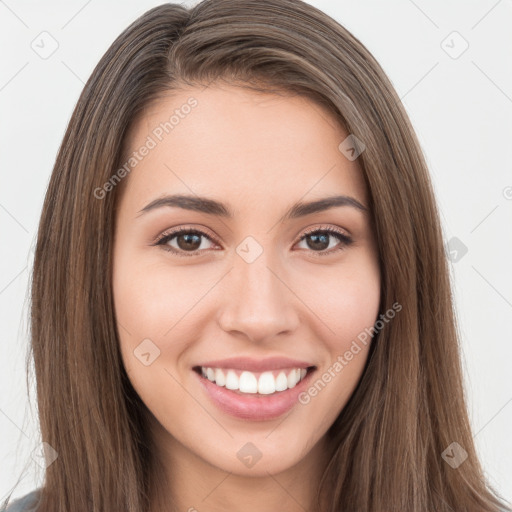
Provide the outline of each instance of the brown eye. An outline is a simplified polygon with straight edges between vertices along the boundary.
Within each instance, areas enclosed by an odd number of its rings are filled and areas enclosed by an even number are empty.
[[[203,240],[205,239],[212,243],[220,244],[209,235],[199,229],[181,228],[163,235],[155,244],[163,247],[163,249],[179,256],[194,256],[198,255],[203,251],[209,249],[209,247],[204,247]],[[325,228],[317,228],[305,233],[298,242],[300,243],[305,242],[306,247],[302,247],[319,256],[329,255],[334,253],[347,247],[353,243],[352,239],[341,231],[331,227]],[[338,239],[339,244],[331,243]]]
[[[181,256],[194,256],[198,251],[208,249],[208,247],[202,247],[203,243],[203,238],[213,242],[211,237],[202,231],[198,230],[194,230],[187,228],[182,228],[167,234],[160,238],[155,245],[161,245],[163,249],[174,253]],[[174,241],[174,245],[170,243]]]
[[[201,235],[194,234],[190,233],[186,233],[184,234],[175,235],[176,241],[179,248],[186,251],[194,250],[198,250],[201,244]]]
[[[308,232],[302,236],[299,242],[306,242],[306,249],[311,249],[312,252],[320,253],[317,255],[331,254],[347,247],[353,242],[351,238],[334,228],[325,228],[317,229]],[[340,243],[331,245],[331,243],[336,238]]]

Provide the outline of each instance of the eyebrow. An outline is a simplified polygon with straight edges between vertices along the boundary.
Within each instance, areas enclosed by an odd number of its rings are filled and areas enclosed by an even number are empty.
[[[228,219],[234,218],[234,213],[228,206],[216,200],[204,197],[184,195],[179,194],[177,195],[167,195],[156,199],[152,201],[139,211],[137,217],[143,214],[158,208],[167,207],[176,207],[184,209],[203,213]],[[309,202],[297,202],[280,218],[279,223],[291,219],[295,219],[337,207],[348,206],[358,210],[364,213],[368,213],[368,209],[356,199],[352,197],[344,195],[337,195]]]

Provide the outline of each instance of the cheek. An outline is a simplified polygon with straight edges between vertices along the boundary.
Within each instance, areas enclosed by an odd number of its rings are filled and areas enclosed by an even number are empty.
[[[345,351],[353,339],[375,323],[378,315],[380,302],[380,274],[377,262],[373,254],[357,253],[353,258],[347,259],[344,265],[335,266],[324,271],[321,276],[317,274],[310,276],[305,284],[307,291],[308,304],[315,315],[322,320],[326,332],[322,337],[330,347],[330,352],[337,351]]]
[[[147,394],[156,389],[167,389],[170,397],[182,396],[179,387],[172,377],[182,380],[189,369],[182,365],[183,356],[200,334],[194,332],[201,327],[196,320],[201,300],[216,281],[212,276],[196,270],[192,266],[173,269],[165,261],[153,262],[133,256],[132,251],[120,252],[114,262],[113,290],[115,311],[120,340],[120,348],[125,368],[135,388],[148,406],[158,398]],[[125,257],[126,253],[132,254],[130,258]]]
[[[177,326],[181,318],[188,314],[193,314],[193,308],[208,289],[207,283],[200,281],[199,276],[182,269],[173,272],[169,267],[161,264],[149,264],[144,261],[125,261],[121,258],[116,262],[113,285],[116,316],[119,324],[126,323],[126,330],[146,337],[164,338],[172,335],[171,331]]]
[[[120,255],[114,262],[113,289],[115,313],[118,326],[120,349],[123,363],[132,385],[149,410],[165,412],[173,408],[179,409],[182,405],[183,396],[182,389],[176,380],[177,374],[173,364],[186,348],[187,337],[177,333],[180,327],[179,320],[186,312],[183,290],[189,290],[175,275],[167,274],[157,267],[134,257],[128,259]]]
[[[367,359],[372,337],[372,329],[378,317],[380,301],[380,273],[376,257],[372,254],[360,254],[345,265],[330,269],[330,274],[325,273],[322,280],[310,278],[308,285],[308,297],[312,302],[308,304],[321,321],[321,325],[318,337],[323,340],[327,353],[327,358],[309,387],[301,398],[301,403],[319,411],[328,411],[324,419],[326,425],[331,424],[342,409],[352,394],[360,379]]]

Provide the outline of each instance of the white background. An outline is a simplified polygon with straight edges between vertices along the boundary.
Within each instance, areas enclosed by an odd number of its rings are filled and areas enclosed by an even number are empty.
[[[446,243],[456,237],[469,251],[452,264],[452,277],[462,339],[463,358],[470,413],[476,445],[489,481],[509,502],[512,498],[512,382],[510,367],[512,359],[512,222],[512,6],[510,0],[455,1],[397,0],[382,2],[375,0],[309,1],[336,19],[364,43],[384,68],[401,97],[415,127],[430,168],[440,208]],[[121,31],[146,10],[162,2],[145,0],[117,0],[106,3],[98,0],[36,1],[0,0],[0,227],[0,313],[1,317],[0,382],[0,501],[13,487],[27,468],[13,496],[19,496],[41,484],[42,472],[29,455],[39,443],[34,388],[29,402],[25,373],[27,347],[28,281],[32,260],[31,255],[44,194],[57,151],[78,96],[98,60]],[[44,60],[30,46],[46,30],[58,43],[57,51]],[[464,40],[470,45],[464,53],[453,59],[464,47]]]

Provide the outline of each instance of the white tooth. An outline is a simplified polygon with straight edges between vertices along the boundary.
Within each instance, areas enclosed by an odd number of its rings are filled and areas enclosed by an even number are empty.
[[[239,388],[239,379],[235,372],[232,370],[228,370],[225,382],[225,387],[228,389],[234,390],[238,390]]]
[[[258,381],[258,393],[263,394],[273,394],[276,390],[276,385],[274,377],[272,372],[268,371],[261,374]]]
[[[278,376],[275,382],[275,390],[278,391],[283,391],[287,389],[288,389],[288,384],[286,374],[282,371],[281,371]]]
[[[297,383],[297,374],[295,369],[292,369],[288,375],[287,380],[288,388],[294,388]]]
[[[258,383],[254,374],[247,371],[243,371],[239,379],[239,391],[246,393],[258,393]]]
[[[211,368],[206,368],[206,371],[207,377],[210,381],[214,381],[215,379],[215,373],[213,369]]]
[[[221,386],[225,386],[226,382],[226,379],[224,373],[221,369],[217,368],[216,370],[215,368],[215,381],[217,385]]]
[[[207,375],[205,367],[201,367],[201,372],[203,377],[207,377]]]
[[[202,375],[218,385],[223,386],[231,390],[238,390],[243,393],[257,393],[267,395],[293,388],[306,376],[307,370],[303,368],[296,368],[291,370],[287,376],[285,371],[280,371],[276,378],[271,371],[263,372],[258,379],[252,372],[247,371],[243,371],[239,378],[235,371],[230,369],[225,371],[219,368],[209,368],[201,367]]]

